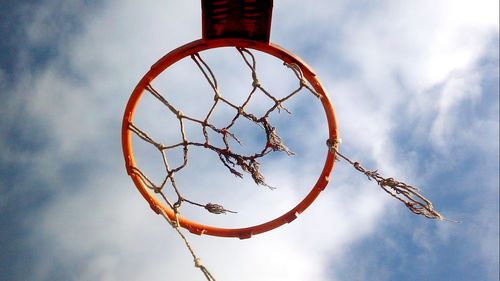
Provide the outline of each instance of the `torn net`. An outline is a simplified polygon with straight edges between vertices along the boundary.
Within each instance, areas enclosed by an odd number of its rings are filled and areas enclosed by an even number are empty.
[[[286,145],[271,122],[269,117],[274,112],[284,112],[291,114],[290,110],[285,107],[285,103],[305,89],[310,93],[319,98],[320,96],[308,83],[298,65],[283,63],[297,78],[297,87],[288,94],[281,98],[277,98],[264,88],[258,79],[256,58],[252,52],[244,48],[236,48],[243,62],[250,69],[251,83],[251,88],[245,100],[240,104],[236,104],[225,97],[221,92],[214,72],[198,52],[190,56],[190,57],[206,80],[212,92],[213,102],[207,114],[202,118],[196,118],[186,115],[175,105],[151,85],[147,85],[146,91],[164,105],[177,119],[179,123],[181,141],[177,143],[166,145],[154,139],[144,130],[130,122],[129,130],[146,142],[154,146],[161,155],[166,174],[161,183],[155,183],[136,167],[132,168],[133,172],[139,177],[146,186],[155,192],[177,213],[183,203],[201,207],[211,213],[217,214],[234,213],[234,211],[228,210],[221,205],[214,203],[201,204],[184,197],[180,188],[176,182],[175,175],[189,165],[189,148],[194,147],[201,147],[216,153],[221,163],[230,173],[241,179],[245,174],[249,175],[257,185],[265,186],[271,189],[275,188],[267,183],[265,177],[261,172],[259,160],[272,152],[280,152],[290,155],[295,155]],[[230,144],[230,139],[241,145],[241,141],[233,130],[237,120],[242,118],[248,120],[258,126],[265,135],[265,140],[262,144],[261,149],[250,154],[235,153]],[[258,116],[248,110],[249,102],[258,94],[262,95],[271,101],[271,105],[263,114]],[[233,117],[222,127],[216,127],[211,120],[218,107],[227,106],[233,110]],[[196,142],[189,139],[185,130],[187,122],[199,126],[203,135],[204,142]],[[169,162],[166,151],[183,148],[183,160],[180,165],[173,167]],[[177,196],[176,201],[171,201],[165,194],[163,189],[170,185]],[[209,135],[213,138],[214,134],[221,140],[223,145],[215,146],[216,141],[211,140]]]
[[[147,85],[146,91],[164,105],[178,120],[180,129],[181,141],[177,143],[166,145],[154,139],[145,131],[132,122],[129,123],[129,130],[143,140],[156,148],[161,155],[166,174],[160,183],[155,183],[137,167],[131,167],[132,173],[139,177],[144,184],[160,196],[174,212],[175,219],[169,218],[160,207],[160,213],[178,233],[193,256],[195,266],[201,270],[208,281],[216,280],[202,264],[184,235],[180,232],[178,219],[180,206],[185,203],[203,208],[209,212],[215,214],[236,213],[218,204],[209,202],[204,204],[196,202],[184,197],[175,179],[175,175],[189,165],[189,148],[194,147],[200,147],[216,153],[221,164],[231,173],[237,177],[242,177],[246,174],[250,176],[255,183],[273,189],[275,188],[268,184],[260,169],[260,159],[273,152],[280,152],[289,155],[295,154],[286,145],[269,119],[270,113],[283,111],[290,114],[290,110],[285,107],[285,103],[304,89],[318,98],[322,98],[311,86],[305,78],[299,66],[295,64],[283,63],[296,77],[299,85],[287,95],[282,98],[276,98],[262,86],[258,78],[255,56],[247,48],[235,48],[250,71],[251,77],[251,89],[243,103],[236,104],[228,100],[219,89],[216,77],[213,71],[198,53],[191,55],[191,59],[204,76],[212,91],[213,103],[204,118],[199,119],[186,115],[174,104],[169,101],[151,85]],[[413,213],[434,219],[443,219],[442,215],[434,210],[432,203],[419,193],[418,189],[390,178],[384,178],[376,171],[365,170],[358,162],[354,162],[338,152],[338,142],[328,142],[331,151],[348,162],[357,170],[363,173],[371,180],[375,180],[384,191],[405,204]],[[241,145],[238,136],[233,132],[233,128],[239,118],[245,119],[257,125],[265,133],[265,140],[260,150],[254,152],[249,155],[237,153],[231,148],[230,139]],[[270,100],[272,105],[262,115],[258,116],[249,111],[247,106],[258,93]],[[229,106],[233,111],[233,117],[222,127],[215,126],[211,119],[218,106],[222,105]],[[200,127],[204,141],[200,142],[191,141],[187,136],[185,129],[187,121]],[[183,162],[175,167],[171,165],[167,156],[167,151],[182,148],[183,152]],[[173,201],[165,195],[164,190],[168,186],[172,187],[178,197]],[[223,146],[217,146],[208,136],[213,134],[222,140]]]
[[[338,140],[327,140],[327,145],[330,150],[335,153],[336,159],[338,160],[342,159],[348,163],[358,171],[366,176],[370,181],[372,180],[376,182],[381,189],[394,198],[401,202],[413,213],[417,215],[421,215],[431,219],[444,220],[458,223],[458,221],[453,221],[442,216],[438,211],[434,209],[432,202],[423,195],[418,188],[399,181],[391,177],[387,178],[381,176],[377,170],[367,170],[358,162],[350,159],[346,156],[339,152],[338,148],[340,141]]]

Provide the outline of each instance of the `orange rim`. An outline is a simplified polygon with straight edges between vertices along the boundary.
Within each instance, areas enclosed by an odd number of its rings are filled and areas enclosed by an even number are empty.
[[[327,118],[329,134],[329,139],[337,140],[338,132],[334,109],[323,86],[312,69],[304,63],[301,59],[275,44],[242,39],[222,39],[204,40],[200,39],[180,47],[170,52],[153,65],[136,86],[127,103],[122,124],[122,145],[127,172],[142,195],[148,202],[153,210],[158,214],[163,210],[171,220],[175,219],[174,211],[168,207],[155,196],[153,191],[146,187],[138,175],[132,171],[136,166],[133,152],[131,134],[128,126],[133,120],[135,109],[144,92],[147,85],[166,69],[183,58],[204,50],[221,47],[239,47],[253,49],[267,53],[280,59],[287,63],[295,63],[302,69],[304,76],[314,88],[319,95]],[[191,232],[199,235],[203,234],[224,237],[236,237],[243,239],[271,230],[292,221],[308,207],[326,187],[329,181],[329,177],[334,165],[334,154],[326,148],[327,153],[324,166],[315,184],[303,200],[288,212],[274,219],[257,225],[240,228],[222,228],[201,224],[181,216],[178,217],[180,225]]]

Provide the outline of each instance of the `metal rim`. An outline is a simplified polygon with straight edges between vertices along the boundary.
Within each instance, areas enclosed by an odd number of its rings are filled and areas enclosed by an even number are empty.
[[[300,66],[305,77],[321,97],[320,99],[326,114],[330,140],[337,140],[338,132],[334,109],[323,86],[312,69],[304,63],[301,59],[275,44],[264,43],[251,40],[237,39],[222,39],[204,40],[200,39],[182,46],[172,51],[163,57],[156,63],[151,68],[138,83],[131,95],[126,106],[122,126],[122,146],[127,172],[142,195],[148,202],[153,210],[158,214],[163,210],[171,220],[175,218],[174,211],[168,207],[155,196],[153,191],[149,190],[140,179],[132,170],[135,165],[131,136],[129,125],[133,118],[136,107],[147,85],[166,69],[184,57],[206,50],[221,47],[240,47],[258,50],[278,58],[288,63],[294,63]],[[224,237],[236,237],[243,239],[271,230],[292,221],[309,206],[325,188],[329,181],[329,176],[334,165],[334,153],[327,149],[325,164],[315,184],[305,198],[289,211],[274,219],[257,225],[241,228],[222,228],[201,224],[181,216],[178,217],[180,225],[191,232],[199,235],[203,234]]]

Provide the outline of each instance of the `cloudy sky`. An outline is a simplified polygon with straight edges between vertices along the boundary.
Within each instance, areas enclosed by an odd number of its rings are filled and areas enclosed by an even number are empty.
[[[298,55],[317,71],[336,109],[344,153],[383,174],[416,184],[442,214],[461,223],[431,221],[413,214],[343,162],[337,162],[329,185],[316,202],[293,223],[246,240],[187,235],[216,280],[297,280],[336,281],[361,280],[499,280],[499,2],[494,0],[320,1],[275,1],[271,40]],[[0,280],[204,280],[176,233],[148,207],[125,172],[120,141],[121,116],[130,93],[147,69],[168,51],[201,37],[200,1],[150,1],[30,0],[26,1],[2,1],[0,8],[0,95],[3,104],[0,113]],[[239,214],[219,217],[200,215],[200,219],[227,225],[261,222],[297,202],[317,176],[325,151],[324,118],[316,99],[305,94],[289,104],[294,124],[281,129],[297,157],[273,157],[263,167],[264,175],[277,189],[272,192],[227,174],[220,162],[197,159],[182,180],[204,201],[216,196]],[[170,86],[169,81],[191,81],[192,76],[201,77],[191,62],[192,71],[180,69],[157,86],[169,92],[189,95],[190,82]],[[152,130],[163,128],[166,137],[176,133],[151,121],[160,120],[161,108],[150,109],[145,101],[141,121]],[[292,89],[284,84],[290,72],[281,68],[262,77],[270,89]],[[154,172],[155,156],[139,145],[144,165]],[[214,63],[230,67],[219,74],[229,73],[236,64],[236,55],[224,61],[213,58]],[[187,110],[201,111],[195,99],[185,97]],[[241,83],[228,82],[228,89],[242,89]]]

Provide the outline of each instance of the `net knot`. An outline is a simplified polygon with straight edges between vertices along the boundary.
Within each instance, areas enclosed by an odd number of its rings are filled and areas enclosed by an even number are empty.
[[[380,185],[392,187],[392,188],[396,187],[396,186],[398,182],[393,178],[385,178],[387,179],[383,179],[380,181]]]
[[[378,174],[379,176],[378,170],[373,170],[375,171],[365,171],[364,173],[368,178],[370,180],[375,179],[376,181]]]
[[[172,227],[176,229],[180,226],[179,217],[178,213],[176,212],[175,211],[174,218],[174,219],[169,221]]]
[[[204,266],[203,265],[200,258],[195,258],[194,261],[194,265],[196,268],[200,268]]]
[[[204,208],[211,213],[216,214],[225,214],[228,212],[232,213],[236,213],[236,212],[225,209],[222,205],[211,203],[209,203],[205,205]]]
[[[365,170],[361,165],[360,163],[356,161],[356,162],[353,163],[353,165],[355,168],[355,169],[364,173],[365,171]]]
[[[303,78],[301,79],[300,80],[300,86],[303,87],[307,86],[307,83],[305,79]]]
[[[220,94],[218,89],[215,89],[214,100],[214,101],[218,101],[220,98]]]
[[[342,143],[342,139],[337,137],[336,139],[328,139],[326,140],[326,144],[328,148],[331,152],[336,152],[334,151],[338,150],[339,145]]]
[[[173,206],[174,211],[177,213],[179,208],[180,208],[182,203],[182,199],[178,198],[180,199],[174,203]]]
[[[252,83],[252,87],[257,88],[261,86],[261,85],[258,79],[255,78]]]

